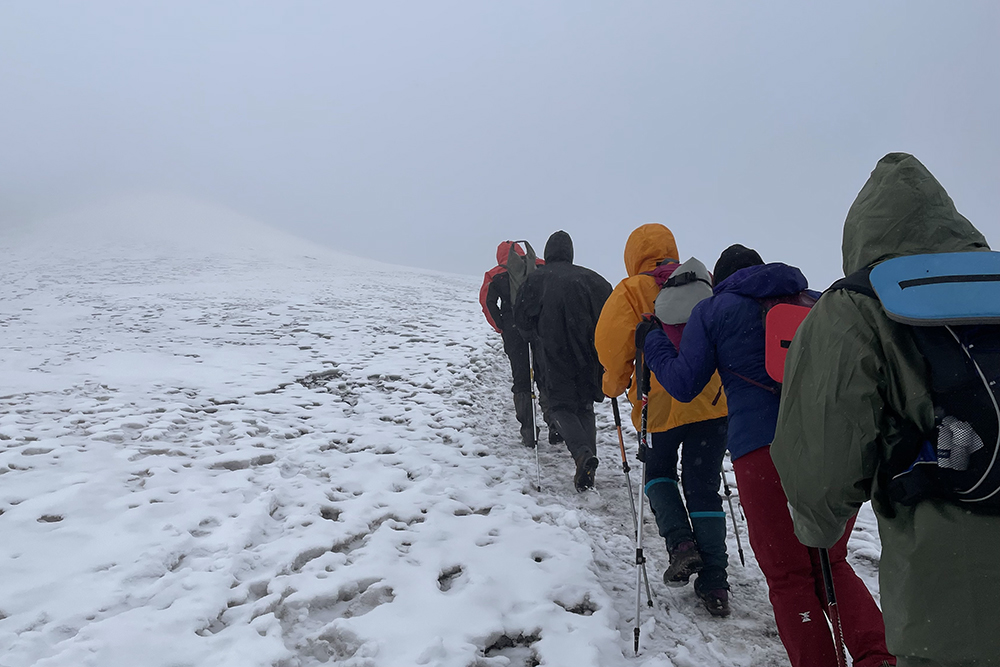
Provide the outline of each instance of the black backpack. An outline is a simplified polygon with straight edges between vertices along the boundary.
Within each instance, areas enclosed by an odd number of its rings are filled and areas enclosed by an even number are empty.
[[[910,326],[916,345],[927,363],[928,379],[935,410],[935,430],[924,434],[913,425],[904,424],[905,441],[896,446],[885,470],[881,471],[880,483],[893,501],[909,506],[929,498],[945,499],[979,514],[1000,514],[1000,329],[1000,252],[972,252],[909,256],[888,260],[872,268],[862,270],[835,283],[828,290],[844,289],[878,299],[889,318]]]

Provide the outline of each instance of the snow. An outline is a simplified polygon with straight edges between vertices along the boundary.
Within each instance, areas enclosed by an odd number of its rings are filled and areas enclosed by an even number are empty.
[[[0,666],[233,666],[551,665],[738,666],[787,665],[770,613],[766,588],[739,520],[748,566],[739,566],[733,533],[729,536],[734,615],[725,621],[708,616],[689,587],[668,590],[659,579],[667,556],[647,510],[644,537],[656,607],[642,606],[640,654],[631,652],[635,605],[632,522],[609,403],[598,405],[600,467],[595,491],[577,495],[565,446],[540,446],[542,491],[535,490],[535,455],[518,444],[503,348],[479,312],[477,279],[379,264],[311,245],[219,208],[175,198],[141,196],[0,235],[4,264],[0,403]],[[873,515],[865,508],[852,541],[851,561],[875,593],[880,548]],[[633,463],[632,486],[639,489],[638,465]],[[628,429],[630,456],[636,434]]]

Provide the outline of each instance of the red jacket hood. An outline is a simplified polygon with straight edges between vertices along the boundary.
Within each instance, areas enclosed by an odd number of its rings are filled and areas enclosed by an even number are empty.
[[[505,266],[512,245],[516,254],[523,256],[525,255],[525,251],[520,245],[510,241],[504,241],[498,245],[497,252],[497,262],[499,266]]]

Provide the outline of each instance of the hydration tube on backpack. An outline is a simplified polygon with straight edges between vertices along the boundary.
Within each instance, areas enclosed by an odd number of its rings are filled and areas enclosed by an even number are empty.
[[[929,383],[935,411],[935,428],[930,433],[921,433],[913,426],[905,444],[898,445],[888,463],[887,489],[890,499],[907,506],[928,498],[946,499],[977,513],[1000,515],[1000,386],[1000,253],[986,251],[905,256],[891,259],[837,281],[829,290],[844,289],[878,299],[888,318],[910,327],[918,348],[927,363]]]

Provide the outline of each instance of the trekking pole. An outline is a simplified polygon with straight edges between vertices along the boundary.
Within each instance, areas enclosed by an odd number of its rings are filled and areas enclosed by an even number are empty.
[[[611,401],[616,428],[620,445],[620,450],[623,468],[626,478],[632,514],[634,530],[638,531],[637,515],[634,494],[629,475],[630,469],[627,460],[622,429],[622,425],[617,397],[612,397]]]
[[[532,407],[531,410],[531,422],[536,464],[536,487],[537,491],[541,492],[540,477],[540,468],[538,448],[539,444],[538,433],[538,429],[536,425],[536,415],[535,404],[536,396],[533,357],[533,347],[529,342],[529,363],[530,391]]]
[[[825,548],[820,548],[819,552],[824,584],[828,605],[828,612],[831,624],[834,630],[837,660],[838,667],[846,667],[846,661],[843,632],[835,593],[832,569],[829,557],[829,551]]]
[[[630,470],[627,460],[622,429],[622,425],[617,397],[613,397],[611,400],[616,428],[617,430],[624,473],[626,478],[628,492],[632,513],[634,529],[638,535],[638,523],[634,495],[629,474]],[[642,565],[642,576],[645,584],[648,606],[653,607],[653,600],[645,564],[644,562]]]
[[[641,591],[645,559],[642,546],[643,540],[643,514],[645,503],[640,501],[637,522],[636,555],[637,582],[636,587],[636,613],[634,633],[634,652],[638,655],[640,633]],[[639,436],[639,446],[642,463],[642,479],[645,479],[645,452],[647,448],[647,431],[648,397],[650,373],[642,355],[641,369],[639,373],[639,385],[638,389],[641,395],[641,424]]]
[[[738,552],[741,563],[745,568],[745,557],[741,542],[740,535],[734,509],[732,498],[732,493],[726,476],[724,468],[722,472],[724,492],[728,502],[734,531],[738,547]]]

